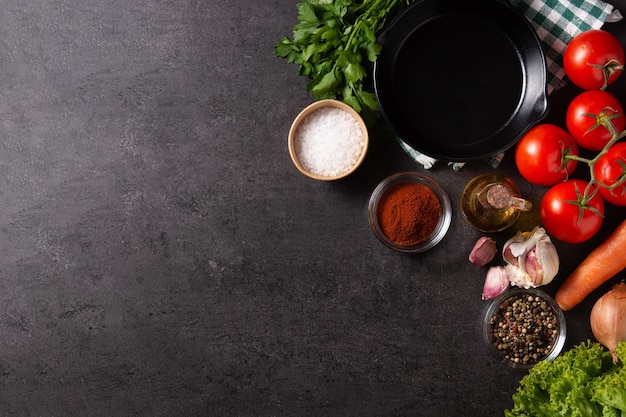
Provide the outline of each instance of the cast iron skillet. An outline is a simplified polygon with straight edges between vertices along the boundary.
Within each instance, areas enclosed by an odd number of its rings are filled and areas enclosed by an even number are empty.
[[[446,161],[465,161],[490,157],[513,146],[527,130],[546,115],[548,107],[546,88],[546,66],[541,44],[533,28],[523,15],[506,3],[495,0],[418,0],[407,8],[383,30],[377,41],[384,47],[373,67],[374,87],[382,116],[397,136],[415,149],[429,156]]]

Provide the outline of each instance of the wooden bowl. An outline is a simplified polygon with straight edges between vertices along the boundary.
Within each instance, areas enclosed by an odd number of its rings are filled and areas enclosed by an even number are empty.
[[[340,179],[346,177],[354,172],[361,164],[365,158],[367,152],[369,141],[368,130],[361,116],[350,106],[340,101],[331,99],[317,101],[309,105],[300,112],[293,122],[288,135],[288,147],[291,158],[294,164],[299,171],[306,176],[313,179],[325,181],[331,181]],[[305,167],[301,161],[298,153],[297,134],[298,130],[303,122],[313,113],[324,108],[333,108],[342,110],[346,112],[356,120],[362,134],[363,145],[360,154],[355,162],[348,170],[333,176],[327,176],[312,172]]]

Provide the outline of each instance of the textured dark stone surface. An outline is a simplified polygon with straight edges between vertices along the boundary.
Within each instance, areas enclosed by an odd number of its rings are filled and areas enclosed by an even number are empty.
[[[0,416],[491,416],[502,415],[523,373],[504,368],[486,354],[479,328],[484,303],[480,299],[485,269],[468,264],[467,253],[480,235],[464,223],[457,208],[461,190],[470,177],[490,169],[477,162],[456,173],[442,164],[428,172],[448,190],[455,211],[451,230],[440,246],[424,254],[411,256],[390,252],[375,239],[366,220],[367,198],[378,182],[392,172],[418,168],[381,129],[372,132],[374,142],[365,164],[353,177],[334,183],[317,183],[298,174],[288,156],[286,138],[292,119],[311,99],[295,66],[273,56],[273,47],[296,23],[296,1],[94,0],[6,0],[0,18]],[[596,239],[576,247],[560,244],[564,275],[623,218],[623,211],[614,210]],[[570,345],[588,337],[588,303],[570,314]],[[536,199],[544,190],[520,181],[509,152],[500,170],[517,180],[524,194]],[[551,120],[561,122],[563,105],[577,91],[570,87],[554,95]],[[626,22],[610,26],[626,45]],[[611,89],[626,102],[626,78]],[[495,236],[500,243],[511,235],[507,232]],[[626,2],[614,2],[626,11]]]

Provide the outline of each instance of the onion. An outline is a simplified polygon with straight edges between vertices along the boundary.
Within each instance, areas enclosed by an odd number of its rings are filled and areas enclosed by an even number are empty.
[[[626,341],[626,285],[623,281],[614,286],[596,302],[592,309],[590,316],[590,322],[593,335],[597,340],[611,352],[614,364],[618,362],[615,350],[619,342]]]

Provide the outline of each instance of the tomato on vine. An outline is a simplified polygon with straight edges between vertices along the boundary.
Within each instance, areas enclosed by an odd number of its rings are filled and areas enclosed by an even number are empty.
[[[521,138],[516,146],[515,155],[516,165],[521,175],[528,181],[537,185],[548,186],[566,180],[576,167],[578,161],[564,158],[568,155],[578,156],[578,148],[576,143],[569,133],[557,125],[546,123],[534,126]]]
[[[626,206],[626,142],[621,142],[615,144],[609,148],[607,152],[598,159],[594,165],[593,169],[595,178],[600,186],[599,190],[603,198],[610,203],[619,206]]]
[[[601,30],[588,30],[577,35],[568,44],[564,53],[563,64],[566,74],[573,83],[579,87],[588,90],[604,89],[617,80],[623,71],[624,59],[624,50],[617,38],[608,32]]]
[[[588,187],[589,182],[578,179],[571,179],[555,185],[546,192],[540,204],[540,216],[545,229],[555,238],[567,243],[579,243],[587,240],[596,234],[602,225],[604,213],[604,202],[595,186]]]
[[[613,95],[605,91],[597,90],[590,90],[581,93],[572,100],[567,108],[566,117],[566,126],[568,131],[580,147],[590,150],[602,150],[609,142],[612,138],[614,133],[623,131],[625,126],[625,121],[623,108],[619,100]]]

